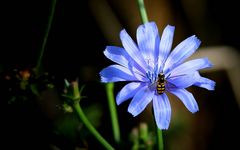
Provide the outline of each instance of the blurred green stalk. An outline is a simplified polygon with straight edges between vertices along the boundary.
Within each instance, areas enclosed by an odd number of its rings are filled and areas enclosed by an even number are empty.
[[[114,150],[114,149],[100,134],[94,127],[87,118],[84,113],[80,105],[80,101],[82,97],[81,94],[81,93],[83,89],[83,86],[79,92],[79,89],[77,81],[74,82],[72,82],[72,85],[71,83],[73,90],[73,96],[71,98],[73,101],[73,107],[80,119],[87,128],[100,143],[108,150]]]
[[[144,23],[148,22],[148,18],[147,15],[144,3],[144,0],[137,0],[138,5],[141,18],[142,22]]]
[[[49,15],[47,27],[45,31],[43,42],[42,46],[40,50],[40,52],[37,63],[36,68],[37,74],[39,73],[41,68],[40,69],[41,65],[43,56],[45,49],[45,48],[47,41],[49,33],[51,27],[54,14],[55,10],[55,8],[57,0],[52,0],[51,9],[50,15]]]
[[[95,137],[107,150],[114,150],[114,148],[103,138],[93,126],[89,121],[82,110],[82,109],[79,104],[78,102],[77,102],[73,104],[73,106],[79,117],[83,123],[88,129]]]
[[[157,138],[158,146],[158,150],[163,150],[164,148],[163,141],[162,130],[158,129],[158,127],[156,127],[157,129],[156,128],[157,132]]]
[[[114,97],[114,84],[112,83],[107,83],[106,86],[106,90],[108,102],[109,108],[111,119],[113,133],[115,142],[119,144],[120,142],[120,131],[118,119],[117,113],[115,100]]]

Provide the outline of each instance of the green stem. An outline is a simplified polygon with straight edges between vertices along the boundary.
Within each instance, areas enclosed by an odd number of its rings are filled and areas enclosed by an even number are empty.
[[[50,15],[49,15],[47,27],[45,31],[45,33],[42,46],[40,50],[40,54],[38,59],[36,67],[36,70],[38,73],[41,66],[43,56],[45,49],[45,48],[47,41],[48,37],[52,22],[55,10],[56,2],[58,0],[53,0],[52,2]]]
[[[157,127],[156,131],[157,129],[157,136],[158,146],[158,150],[163,150],[164,148],[163,141],[162,130]]]
[[[142,22],[144,23],[148,22],[148,19],[145,7],[144,2],[144,0],[137,0],[138,5],[139,9]]]
[[[88,129],[95,137],[107,150],[114,150],[114,148],[104,139],[92,125],[87,118],[81,108],[79,104],[79,100],[78,102],[76,101],[73,105],[73,106],[79,117],[82,121],[83,123]]]
[[[120,143],[120,130],[119,126],[117,113],[115,100],[114,97],[114,85],[113,83],[109,83],[107,84],[106,85],[106,90],[108,102],[110,114],[112,123],[112,127],[114,138],[114,140],[117,142],[115,143]]]

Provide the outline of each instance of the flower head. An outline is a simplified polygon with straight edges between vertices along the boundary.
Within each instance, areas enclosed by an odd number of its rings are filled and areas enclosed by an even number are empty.
[[[194,113],[198,111],[198,105],[192,94],[185,89],[186,88],[193,85],[210,90],[214,90],[215,82],[199,75],[199,70],[213,66],[207,58],[201,58],[192,60],[185,62],[185,60],[191,56],[197,49],[201,43],[199,39],[194,35],[186,39],[179,44],[171,51],[175,27],[169,25],[165,28],[160,39],[157,27],[154,22],[148,22],[138,27],[137,32],[137,46],[135,43],[125,30],[120,31],[120,38],[124,48],[112,46],[107,46],[104,52],[105,56],[117,64],[108,66],[100,72],[101,80],[103,82],[109,82],[128,81],[130,82],[123,87],[117,95],[116,100],[118,105],[127,100],[132,98],[128,108],[128,112],[135,116],[141,113],[152,100],[153,102],[153,107],[154,115],[158,128],[163,129],[168,129],[171,116],[171,108],[169,100],[166,93],[171,93],[179,98],[190,112]]]

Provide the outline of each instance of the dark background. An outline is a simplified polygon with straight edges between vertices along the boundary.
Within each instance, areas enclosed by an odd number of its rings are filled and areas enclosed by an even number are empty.
[[[107,104],[105,101],[105,95],[104,86],[99,83],[99,71],[111,63],[104,56],[102,52],[107,45],[120,45],[119,41],[115,43],[110,43],[96,20],[96,17],[90,7],[90,1],[82,0],[58,0],[52,25],[46,46],[42,65],[45,71],[50,72],[55,78],[61,92],[64,78],[71,79],[78,78],[80,83],[87,85],[85,92],[93,102],[83,102],[83,106],[88,106],[94,103],[100,104],[100,106],[107,117],[103,117],[102,122],[99,128],[104,135],[112,142],[110,127],[110,123],[108,119]],[[22,1],[12,0],[14,1],[1,2],[1,44],[0,65],[1,73],[17,68],[31,68],[36,65],[45,32],[50,11],[51,1]],[[204,13],[199,16],[193,16],[199,14],[198,6],[187,0],[183,1],[173,0],[166,2],[170,13],[171,19],[165,19],[163,24],[180,25],[176,29],[177,42],[195,33],[202,41],[202,46],[212,46],[225,45],[233,47],[239,52],[240,46],[240,38],[239,7],[235,0],[223,1],[212,0],[203,2],[200,8],[204,8]],[[53,123],[55,119],[62,115],[61,113],[51,118],[51,114],[44,112],[44,105],[39,108],[39,103],[31,102],[26,104],[3,105],[7,110],[3,112],[4,120],[2,131],[6,133],[1,141],[7,145],[9,149],[17,148],[34,149],[48,149],[50,144],[54,144],[63,149],[74,149],[76,145],[85,145],[83,143],[63,137],[59,137],[52,133]],[[206,132],[208,137],[207,146],[201,149],[227,149],[239,146],[234,136],[237,136],[239,132],[239,108],[232,92],[226,72],[220,71],[206,75],[218,81],[217,84],[216,93],[207,97],[213,100],[206,104],[200,103],[212,115],[209,121],[211,124],[211,132]],[[122,27],[129,29],[130,34],[134,36],[137,26],[141,24],[139,16],[136,16],[134,23],[129,22],[133,16],[126,17],[127,13],[123,11],[122,6],[127,5],[132,5],[133,10],[128,10],[128,12],[135,11],[138,5],[134,2],[122,1],[122,5],[120,0],[108,0],[107,3],[113,11]],[[137,124],[127,112],[127,103],[119,106],[120,120],[123,131],[129,131],[131,127]],[[89,135],[87,139],[89,145],[95,145],[99,148],[98,143]],[[145,3],[150,15],[158,12],[151,12],[151,2],[149,1]],[[200,123],[195,120],[196,126],[200,126],[205,120],[198,116]],[[207,91],[200,91],[196,97],[201,97],[201,93],[206,95]],[[158,17],[149,15],[150,21]],[[116,85],[116,93],[122,86]],[[162,31],[162,23],[159,30]],[[107,20],[111,25],[111,20]],[[4,101],[4,96],[0,97]],[[207,124],[202,126],[207,128]],[[127,137],[123,132],[123,137]]]
[[[79,66],[92,65],[100,69],[104,66],[107,62],[102,53],[106,45],[109,45],[108,40],[104,38],[103,34],[92,13],[89,7],[89,1],[83,0],[79,1],[73,0],[70,1],[58,0],[55,14],[45,51],[43,64],[46,69],[60,74],[66,72],[79,72]],[[43,40],[44,35],[47,24],[48,16],[50,12],[51,1],[9,1],[7,2],[1,2],[2,13],[1,14],[2,18],[1,25],[3,25],[1,31],[2,50],[1,59],[3,66],[20,65],[28,65],[35,66]],[[198,20],[198,15],[193,19],[188,16],[181,1],[172,0],[168,2],[171,10],[175,14],[169,24],[172,24],[180,18],[183,26],[184,34],[180,36],[183,40],[187,35],[195,34],[203,41],[201,46],[224,45],[228,45],[239,49],[239,32],[240,34],[238,17],[239,11],[238,6],[235,1],[231,0],[226,2],[213,0],[205,2],[204,9],[205,7],[203,23],[195,26],[192,25],[192,20]],[[112,8],[124,28],[129,27],[128,23],[115,4],[121,3],[116,0],[112,1],[109,0],[108,3]],[[182,27],[180,29],[176,28],[177,35],[179,33]],[[135,16],[139,22],[140,25],[140,20],[139,16]],[[192,10],[197,9],[197,7],[191,6]],[[204,31],[203,33],[195,29],[200,29]],[[125,5],[126,1],[121,2]],[[135,1],[130,3],[134,5]],[[137,5],[133,7],[136,9]]]

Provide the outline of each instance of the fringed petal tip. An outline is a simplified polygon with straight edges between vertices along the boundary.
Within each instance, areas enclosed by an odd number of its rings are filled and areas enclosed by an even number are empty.
[[[201,87],[205,88],[206,89],[211,91],[215,90],[216,82],[212,80],[208,79],[208,82],[204,84],[203,83]]]
[[[130,111],[133,111],[128,109],[128,112],[134,117],[138,116],[136,114],[136,113]]]
[[[165,121],[157,122],[157,127],[162,130],[167,130],[168,129],[170,124],[170,120],[163,120]]]
[[[168,25],[164,28],[167,29],[172,32],[174,32],[175,28],[175,26],[169,25]]]
[[[108,79],[104,77],[101,76],[100,78],[102,83],[109,83]]]
[[[105,77],[104,76],[104,68],[103,70],[99,72],[100,78],[100,82],[104,83],[108,83],[108,79]]]
[[[195,110],[189,111],[193,114],[199,111],[199,108],[198,107],[194,109]]]
[[[195,35],[193,35],[189,37],[189,44],[192,44],[194,50],[195,49],[196,49],[200,46],[201,42],[201,40]]]
[[[211,91],[215,90],[216,82],[207,78],[201,77],[199,81],[194,84],[194,85],[199,87],[204,88]]]
[[[126,33],[126,29],[123,29],[121,30],[119,36],[120,34],[120,38],[124,38],[127,32]]]
[[[157,127],[161,130],[168,130],[169,126],[169,122],[167,126],[163,125],[158,125],[157,123]]]
[[[195,41],[194,49],[198,49],[201,43],[201,41],[202,40],[198,39],[199,38],[195,35],[192,36],[194,43]]]
[[[213,67],[213,64],[207,57],[203,58],[207,61],[205,62],[209,65],[205,68],[209,68]]]
[[[216,82],[211,80],[209,84],[209,87],[207,89],[212,91],[215,90],[216,84]]]
[[[141,110],[136,109],[136,107],[131,107],[129,104],[128,111],[133,117],[135,117],[139,114]]]

